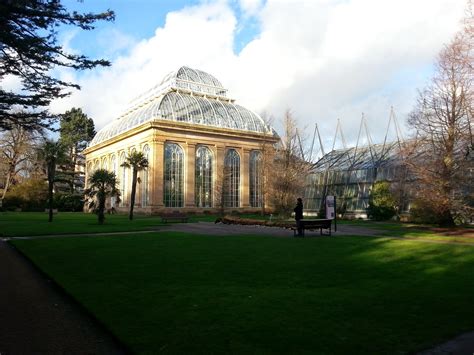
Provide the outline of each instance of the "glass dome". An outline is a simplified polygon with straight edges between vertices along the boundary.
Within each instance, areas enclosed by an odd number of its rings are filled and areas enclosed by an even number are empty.
[[[242,106],[234,104],[232,100],[225,97],[226,91],[218,80],[208,73],[182,66],[178,71],[168,74],[159,85],[149,91],[129,110],[118,119],[112,122],[99,131],[91,142],[90,147],[138,126],[143,123],[154,120],[163,120],[192,123],[193,124],[276,135],[275,131],[266,125],[260,116]]]

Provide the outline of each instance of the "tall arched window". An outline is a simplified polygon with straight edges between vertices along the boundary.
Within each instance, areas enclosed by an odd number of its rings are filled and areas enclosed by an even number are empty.
[[[126,157],[125,152],[121,152],[119,161],[120,167],[119,171],[120,189],[120,199],[121,197],[120,206],[122,207],[126,205],[127,197],[127,179],[128,175],[127,172],[127,168],[123,166],[121,166],[125,161]]]
[[[233,149],[229,149],[226,154],[224,164],[224,207],[239,207],[240,195],[240,157],[237,152]]]
[[[184,156],[183,149],[178,144],[172,143],[165,143],[164,172],[164,201],[165,207],[184,207]]]
[[[196,207],[212,207],[212,198],[213,194],[212,185],[212,166],[213,162],[212,153],[209,148],[200,145],[196,151],[195,168],[195,201]]]
[[[117,162],[115,154],[110,157],[110,167],[109,171],[112,171],[115,175],[118,180],[117,175],[118,171],[117,170]],[[113,196],[111,198],[111,207],[114,208],[116,207],[116,198],[117,197]]]
[[[257,151],[251,151],[250,154],[249,178],[250,180],[249,186],[250,198],[250,207],[262,207],[262,175],[261,177],[262,157],[261,152]]]
[[[108,169],[107,164],[107,158],[105,157],[103,157],[101,163],[101,169],[109,170]]]
[[[142,207],[148,205],[148,194],[149,196],[148,187],[148,168],[146,168],[141,171],[141,203]],[[149,152],[150,150],[148,145],[145,145],[142,151],[144,156],[148,161],[149,159]]]
[[[100,167],[100,163],[99,159],[97,159],[94,164],[94,171],[98,170]]]

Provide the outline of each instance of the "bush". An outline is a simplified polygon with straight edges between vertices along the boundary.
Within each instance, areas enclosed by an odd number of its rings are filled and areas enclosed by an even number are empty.
[[[395,216],[396,212],[396,205],[395,200],[390,190],[390,183],[387,181],[377,181],[373,186],[369,200],[369,206],[367,210],[368,217],[375,220],[379,221],[388,220]]]
[[[43,179],[34,178],[25,181],[21,184],[15,185],[12,189],[8,191],[3,202],[3,208],[7,210],[14,210],[19,208],[23,211],[39,211],[44,210],[47,202],[47,185]]]
[[[72,212],[82,212],[84,204],[84,200],[83,195],[75,194],[56,194],[53,200],[53,204],[54,208],[56,208],[61,211]]]
[[[413,203],[410,209],[411,220],[409,221],[416,223],[431,224],[435,224],[442,227],[452,227],[457,224],[469,223],[472,217],[472,212],[468,209],[457,211],[453,214],[455,218],[453,219],[451,211],[439,209],[439,206],[433,205],[431,201],[424,200],[423,198],[417,198]]]

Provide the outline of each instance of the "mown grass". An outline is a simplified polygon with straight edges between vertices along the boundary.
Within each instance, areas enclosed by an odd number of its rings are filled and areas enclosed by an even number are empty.
[[[136,353],[187,353],[352,354],[411,353],[434,345],[460,333],[474,329],[474,250],[473,246],[431,244],[394,239],[350,237],[301,239],[248,236],[232,237],[217,237],[172,233],[158,233],[115,237],[37,239],[11,241],[16,246],[87,308]]]
[[[0,212],[0,233],[4,236],[29,236],[46,235],[65,234],[98,233],[149,230],[161,224],[161,217],[135,216],[134,221],[129,221],[127,215],[107,215],[105,224],[99,226],[96,214],[63,212],[54,215],[52,222],[48,222],[48,217],[47,213],[30,212]]]
[[[409,223],[393,222],[389,221],[385,222],[377,222],[365,220],[359,220],[355,221],[338,221],[338,223],[346,225],[359,226],[376,229],[382,232],[381,235],[414,239],[418,239],[447,242],[454,242],[459,243],[474,244],[474,230],[473,226],[461,226],[453,228],[449,228],[441,229],[431,225],[424,225]]]

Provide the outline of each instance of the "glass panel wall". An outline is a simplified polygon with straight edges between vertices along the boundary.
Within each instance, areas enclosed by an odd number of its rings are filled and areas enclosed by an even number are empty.
[[[128,175],[127,172],[127,168],[121,165],[125,162],[126,157],[125,152],[121,152],[119,161],[120,167],[119,173],[120,187],[120,192],[121,196],[120,205],[122,207],[126,206],[127,200],[128,202],[127,193],[127,179]]]
[[[117,174],[117,163],[116,156],[114,155],[112,155],[110,159],[110,171],[112,171],[115,175],[116,179],[118,179]],[[111,199],[111,207],[114,208],[115,208],[116,204],[116,196],[112,196]]]
[[[238,153],[233,149],[229,149],[226,154],[224,162],[224,207],[239,207],[240,203],[240,157]]]
[[[148,206],[149,197],[148,186],[148,168],[144,168],[141,172],[141,203],[142,207]],[[148,145],[145,145],[142,151],[145,158],[149,161],[149,152],[150,150]]]
[[[209,148],[200,145],[196,151],[195,170],[195,201],[196,207],[212,207],[212,196],[213,192],[212,187],[212,170],[213,158],[212,153]]]
[[[164,201],[165,207],[184,207],[184,156],[183,149],[178,144],[172,143],[165,143],[164,172]]]
[[[250,207],[262,207],[262,183],[261,178],[262,180],[261,173],[262,165],[261,156],[261,152],[257,151],[250,151],[250,157],[249,176],[250,182],[249,186],[250,192]]]

